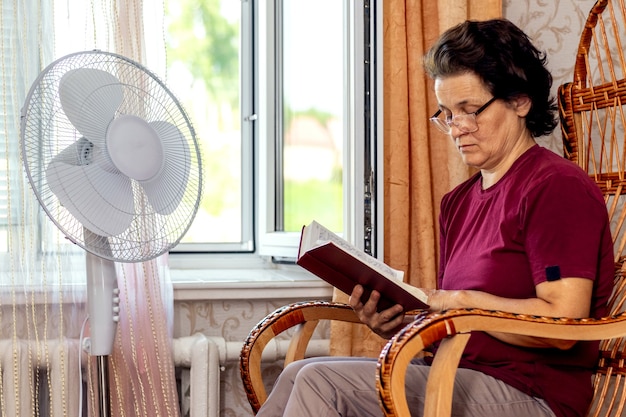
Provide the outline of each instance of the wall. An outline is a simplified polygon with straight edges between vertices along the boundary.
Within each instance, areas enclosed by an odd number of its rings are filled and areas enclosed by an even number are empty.
[[[200,332],[210,336],[224,337],[227,342],[243,341],[248,333],[260,319],[280,306],[296,300],[282,300],[223,300],[219,301],[193,300],[187,300],[176,303],[175,336],[189,335]],[[252,414],[240,381],[238,362],[228,362],[221,371],[220,398],[220,416],[247,416]],[[276,369],[275,373],[279,370],[280,364],[273,364],[272,367]]]
[[[595,3],[595,0],[503,0],[503,8],[504,16],[522,28],[530,37],[538,48],[546,51],[548,56],[548,66],[553,76],[553,93],[556,97],[557,87],[566,82],[572,81],[573,67],[580,35],[589,11]],[[558,126],[551,136],[538,139],[541,145],[549,148],[560,154],[562,150],[560,129]]]
[[[203,290],[186,285],[178,285],[175,294],[175,336],[185,336],[200,332],[210,336],[222,337],[228,342],[243,341],[252,327],[266,315],[288,302],[314,298],[328,299],[330,292],[319,288],[312,291],[304,289],[300,292],[305,296],[298,297],[294,291],[288,292],[289,284],[280,291],[265,290],[267,297],[263,298],[263,283],[257,282],[252,290],[257,295],[245,295],[246,284],[237,284],[235,279],[227,286],[230,290],[221,295],[218,293],[225,287],[218,282]],[[575,52],[577,48],[579,36],[588,12],[596,0],[503,0],[504,16],[524,29],[539,48],[548,51],[549,65],[554,77],[554,95],[558,85],[571,80]],[[220,411],[223,417],[252,416],[239,377],[238,363],[228,363],[222,372],[220,391],[221,395]],[[540,144],[560,153],[562,148],[559,128],[550,136],[539,140]],[[280,364],[273,364],[273,370],[267,372],[271,374],[280,371]],[[268,282],[267,286],[274,285]]]
[[[227,342],[243,343],[250,330],[263,318],[278,308],[290,303],[305,300],[330,300],[332,291],[324,282],[295,268],[290,269],[260,272],[251,276],[250,272],[224,271],[210,271],[212,282],[198,283],[203,277],[176,283],[174,290],[175,303],[174,308],[174,337],[190,336],[199,332],[208,336],[222,338]],[[225,363],[221,371],[220,398],[220,416],[229,417],[240,417],[253,415],[244,392],[239,373],[239,362],[231,360]],[[266,365],[263,371],[270,381],[282,370],[282,361]],[[327,337],[328,325],[321,325],[316,337]]]

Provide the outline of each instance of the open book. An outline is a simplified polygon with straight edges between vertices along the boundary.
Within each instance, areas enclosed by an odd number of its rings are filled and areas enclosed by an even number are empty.
[[[303,227],[300,242],[298,257],[296,263],[349,295],[357,284],[363,285],[365,291],[362,297],[363,304],[368,300],[372,290],[378,291],[381,295],[378,305],[379,312],[396,304],[400,304],[404,307],[405,311],[428,308],[427,295],[420,289],[403,282],[404,272],[394,269],[377,259],[367,254],[313,220],[310,225]]]

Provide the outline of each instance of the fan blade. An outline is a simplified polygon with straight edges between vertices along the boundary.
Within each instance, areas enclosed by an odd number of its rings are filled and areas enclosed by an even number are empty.
[[[63,110],[71,123],[82,135],[98,146],[104,146],[106,130],[123,100],[123,91],[118,79],[110,73],[101,70],[90,68],[81,68],[68,71],[61,79],[59,85],[59,96]]]
[[[105,171],[96,164],[80,165],[74,164],[60,157],[57,158],[53,159],[46,169],[46,176],[50,189],[57,197],[62,205],[86,228],[96,234],[107,237],[118,235],[127,230],[133,219],[134,207],[132,187],[129,179],[122,175]],[[68,148],[79,146],[80,140]],[[66,149],[67,154],[72,154],[71,150]]]
[[[158,175],[151,179],[146,181],[138,181],[143,187],[149,202],[153,207],[157,213],[165,215],[170,214],[175,211],[183,197],[189,175],[191,162],[191,158],[187,142],[183,134],[177,127],[170,123],[164,121],[150,122],[150,124],[160,137],[163,148],[165,162],[162,170]]]

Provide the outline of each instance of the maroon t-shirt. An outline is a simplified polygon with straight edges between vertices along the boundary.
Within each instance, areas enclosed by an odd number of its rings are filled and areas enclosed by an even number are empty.
[[[541,282],[569,277],[589,278],[595,282],[590,316],[597,318],[607,314],[606,304],[612,290],[614,269],[613,247],[606,207],[600,190],[578,166],[550,151],[537,145],[525,152],[496,184],[482,191],[480,172],[442,198],[440,221],[441,226],[439,288],[480,290],[503,297],[523,299],[536,297],[535,286]],[[474,332],[471,337],[461,361],[462,367],[478,370],[499,379],[528,394],[545,399],[558,417],[580,416],[585,413],[592,397],[591,377],[598,353],[598,342],[579,342],[571,350],[524,348],[504,343],[482,332]]]

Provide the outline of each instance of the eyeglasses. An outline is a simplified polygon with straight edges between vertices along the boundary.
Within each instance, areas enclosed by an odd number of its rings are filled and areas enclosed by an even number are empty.
[[[475,118],[497,99],[493,97],[473,113],[461,114],[453,116],[447,116],[444,118],[439,117],[443,110],[438,110],[429,120],[440,130],[446,134],[450,134],[453,125],[457,127],[461,132],[468,133],[472,133],[478,130],[478,124]]]

